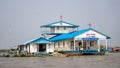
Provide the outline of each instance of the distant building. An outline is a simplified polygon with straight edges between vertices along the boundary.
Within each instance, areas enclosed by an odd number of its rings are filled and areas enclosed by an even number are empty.
[[[114,47],[113,46],[112,51],[120,52],[120,47]]]

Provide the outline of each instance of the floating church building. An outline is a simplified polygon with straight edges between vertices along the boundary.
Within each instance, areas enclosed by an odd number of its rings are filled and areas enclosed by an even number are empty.
[[[24,47],[23,50],[26,51],[28,52],[26,53],[36,53],[40,52],[53,53],[54,51],[61,52],[72,52],[89,53],[100,53],[104,48],[105,52],[108,48],[108,44],[107,40],[111,38],[111,37],[108,36],[103,33],[98,31],[95,29],[90,27],[85,29],[80,29],[79,31],[78,27],[80,26],[70,23],[66,22],[61,19],[62,20],[60,20],[56,22],[51,23],[40,26],[42,35],[44,36],[42,37],[28,41],[24,43]],[[103,43],[104,41],[104,47],[101,48],[101,43]]]

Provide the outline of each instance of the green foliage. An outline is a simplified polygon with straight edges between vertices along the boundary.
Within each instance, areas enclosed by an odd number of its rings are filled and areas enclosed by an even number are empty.
[[[54,52],[58,52],[58,50],[54,50]]]
[[[25,57],[25,54],[20,53],[18,56],[19,57]]]

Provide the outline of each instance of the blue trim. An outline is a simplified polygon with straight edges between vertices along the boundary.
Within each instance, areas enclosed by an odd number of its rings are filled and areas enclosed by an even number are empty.
[[[106,39],[110,39],[112,38],[108,36],[92,28],[89,28],[89,29],[94,31],[107,37],[106,38]]]
[[[33,39],[28,41],[27,41],[22,44],[24,45],[31,44],[29,43],[33,41],[37,39]]]
[[[103,52],[98,52],[98,50],[61,50],[57,52],[61,53],[65,53],[63,54],[68,53],[76,53],[85,55],[89,55],[100,54],[105,53]]]
[[[51,35],[55,35],[66,34],[64,33],[58,33],[48,32],[44,34]]]
[[[48,55],[49,57],[50,53],[48,52],[33,52],[32,54],[37,56],[41,56]]]
[[[87,29],[85,29],[72,32],[64,34],[59,35],[49,39],[51,41],[58,41],[63,40],[70,39],[76,36],[84,33],[90,30],[92,30],[100,34],[101,34],[107,38],[105,39],[109,39],[112,38],[94,29],[90,28]],[[97,38],[96,40],[98,40]]]
[[[24,45],[31,44],[41,44],[39,43],[44,44],[48,44],[52,43],[48,40],[44,38],[41,37],[39,38],[25,42]]]
[[[79,27],[79,26],[72,24],[61,20],[53,23],[52,23],[40,26],[41,27],[65,27],[74,28]],[[65,26],[61,24],[64,23],[71,25],[69,26]],[[61,23],[60,24],[59,26],[52,25],[57,23]]]
[[[61,50],[57,52],[61,53],[81,53],[83,51],[81,50]]]
[[[101,53],[97,51],[99,50],[82,50],[82,54],[98,54]]]
[[[99,40],[99,38],[82,38],[82,40]]]

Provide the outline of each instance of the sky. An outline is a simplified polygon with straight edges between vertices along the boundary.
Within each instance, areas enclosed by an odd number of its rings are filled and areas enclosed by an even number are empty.
[[[108,45],[111,46],[120,46],[120,32],[119,28],[120,24],[120,0],[0,0],[0,49],[7,48],[11,48],[23,43],[26,41],[37,38],[41,36],[41,31],[40,33],[41,28],[40,27],[41,25],[53,22],[60,20],[59,17],[60,16],[62,15],[64,21],[75,24],[80,25],[79,29],[81,29],[88,28],[88,24],[91,23],[93,28],[111,37],[110,41],[109,39],[108,41]]]

